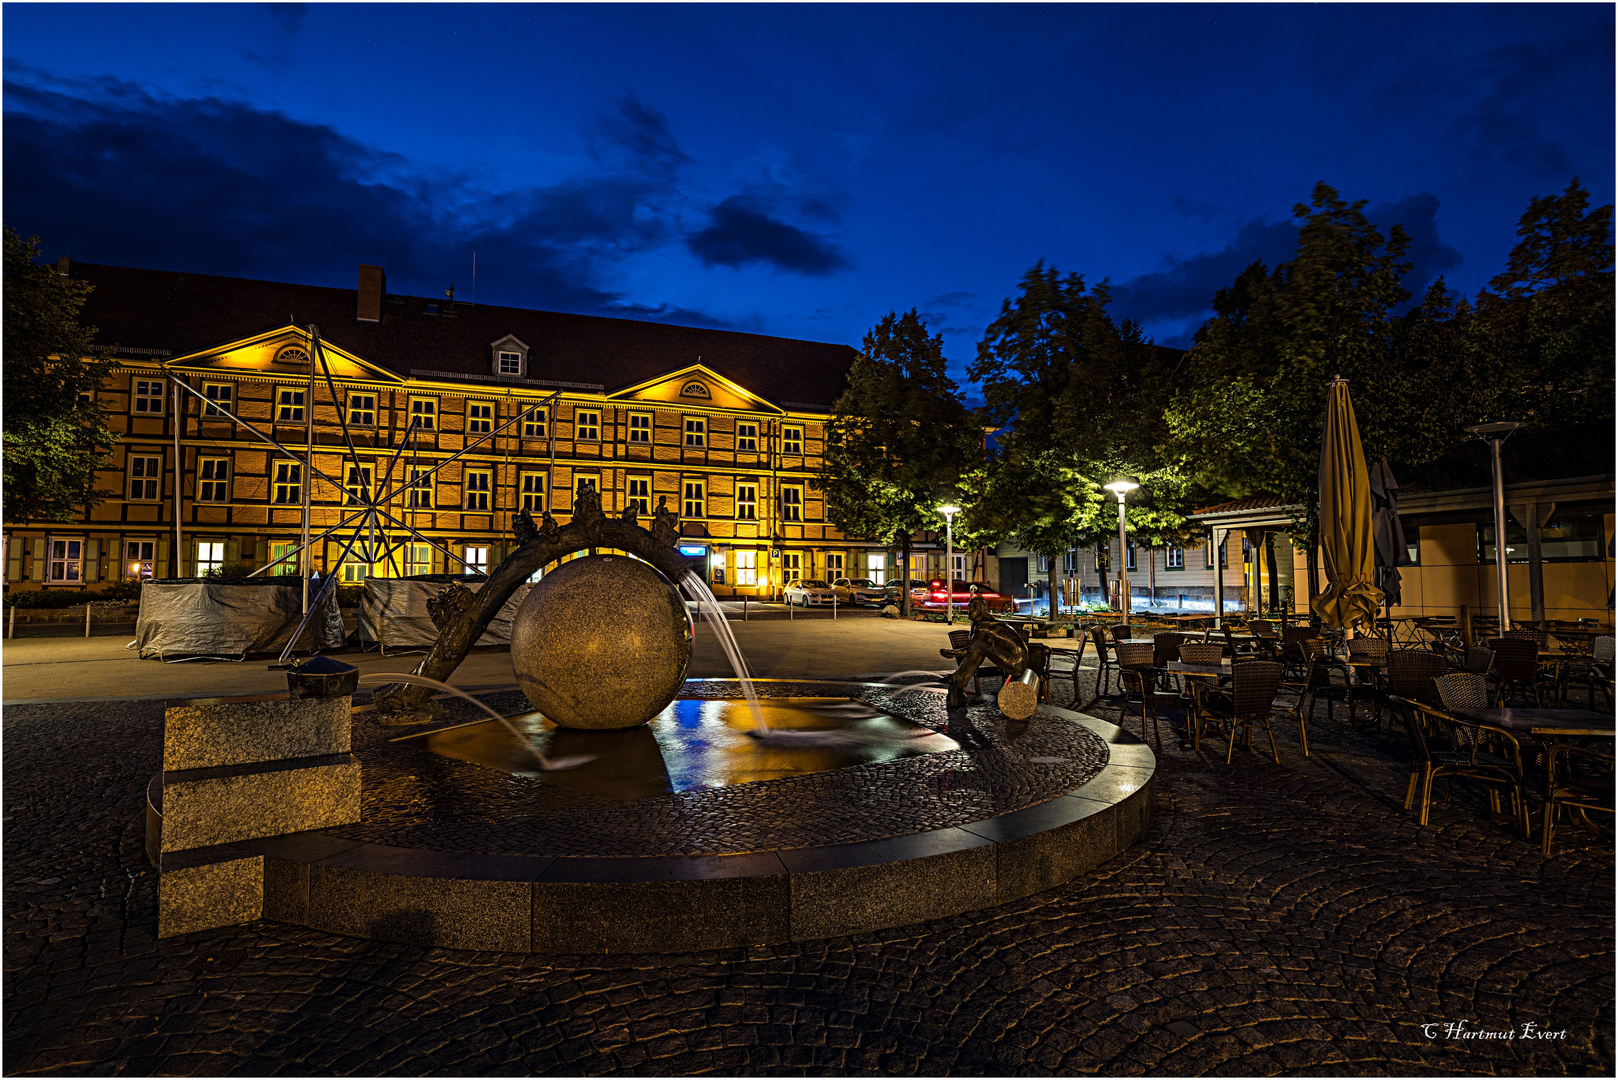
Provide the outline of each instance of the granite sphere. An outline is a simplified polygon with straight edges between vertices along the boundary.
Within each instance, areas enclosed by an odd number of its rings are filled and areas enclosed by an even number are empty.
[[[578,729],[622,729],[644,724],[667,707],[682,688],[692,651],[692,626],[680,593],[657,569],[642,561],[623,555],[593,555],[563,563],[536,583],[515,616],[511,637],[511,658],[519,686],[535,707],[557,726]]]

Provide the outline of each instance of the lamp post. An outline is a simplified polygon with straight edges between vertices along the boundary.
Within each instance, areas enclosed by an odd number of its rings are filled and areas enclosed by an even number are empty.
[[[1481,439],[1490,442],[1492,449],[1492,471],[1495,526],[1499,633],[1503,634],[1510,629],[1508,583],[1505,532],[1505,505],[1502,474],[1501,445],[1510,434],[1524,425],[1517,422],[1499,422],[1472,426],[1465,430]]]
[[[960,507],[946,504],[938,507],[938,511],[946,517],[946,563],[944,576],[946,595],[946,625],[952,625],[953,617],[953,537],[952,532],[953,516],[960,511]]]
[[[1118,576],[1120,600],[1120,609],[1126,620],[1130,612],[1130,599],[1127,575],[1127,548],[1125,506],[1127,493],[1140,487],[1139,482],[1132,478],[1124,477],[1105,485],[1105,489],[1116,494],[1118,501],[1119,572]]]

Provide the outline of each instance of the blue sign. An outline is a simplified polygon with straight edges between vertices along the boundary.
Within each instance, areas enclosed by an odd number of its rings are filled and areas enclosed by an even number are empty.
[[[688,557],[701,557],[706,555],[707,551],[706,546],[690,545],[683,544],[678,546],[678,550],[681,555]]]

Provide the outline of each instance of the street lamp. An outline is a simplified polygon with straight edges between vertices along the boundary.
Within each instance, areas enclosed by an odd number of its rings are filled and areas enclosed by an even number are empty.
[[[1127,494],[1141,485],[1134,478],[1122,477],[1104,486],[1106,490],[1115,493],[1118,500],[1119,576],[1120,609],[1126,621],[1130,612],[1130,599],[1127,575],[1127,547],[1125,513],[1125,503]]]
[[[1505,505],[1502,474],[1501,445],[1510,434],[1525,425],[1517,422],[1498,422],[1471,426],[1465,430],[1492,445],[1493,492],[1495,524],[1499,633],[1503,634],[1510,629],[1508,585],[1505,533]]]
[[[947,531],[946,544],[945,586],[946,594],[946,623],[951,626],[953,618],[953,580],[952,576],[953,558],[953,537],[952,532],[953,516],[960,511],[960,507],[946,504],[938,507],[938,511],[946,517],[946,527]],[[908,588],[908,581],[904,587]]]

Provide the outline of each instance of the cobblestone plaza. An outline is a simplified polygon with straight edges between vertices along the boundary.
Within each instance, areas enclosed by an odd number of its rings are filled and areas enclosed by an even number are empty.
[[[1613,868],[1610,838],[1561,829],[1552,858],[1481,817],[1483,798],[1462,790],[1421,829],[1401,807],[1406,770],[1402,739],[1322,720],[1312,726],[1309,759],[1281,732],[1283,765],[1243,753],[1227,768],[1217,739],[1196,754],[1165,741],[1156,784],[1156,819],[1146,839],[1095,872],[1025,900],[951,919],[852,937],[686,955],[528,956],[435,949],[349,939],[269,922],[157,941],[155,876],[142,851],[141,791],[159,762],[161,701],[11,706],[5,711],[5,1068],[11,1074],[907,1074],[1400,1075],[1436,1073],[1598,1075],[1613,1071]],[[1071,706],[1069,686],[1056,686],[1056,704]]]

